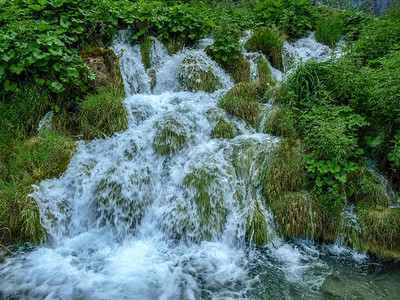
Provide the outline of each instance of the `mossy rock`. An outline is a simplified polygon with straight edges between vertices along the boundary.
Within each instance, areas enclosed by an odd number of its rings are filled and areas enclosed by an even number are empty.
[[[275,216],[275,220],[279,226],[281,234],[285,237],[290,238],[312,238],[313,228],[311,221],[312,216],[310,214],[311,202],[308,198],[307,195],[301,192],[286,192],[278,199],[272,202],[271,206]]]
[[[353,191],[351,195],[347,198],[358,206],[364,206],[380,208],[385,208],[389,205],[389,200],[384,186],[377,177],[372,174],[369,170],[364,167],[359,167],[354,171],[350,172],[347,176],[348,185],[348,189]]]
[[[219,121],[213,129],[211,133],[211,137],[214,138],[218,138],[231,139],[235,137],[235,130],[233,125],[231,121],[228,119],[224,117],[220,117]]]
[[[127,129],[128,125],[126,111],[123,102],[123,94],[107,90],[103,87],[98,93],[87,96],[86,100],[80,104],[80,108],[81,114],[79,119],[82,132],[87,140],[88,139],[100,138],[104,136],[110,136],[117,132],[122,131]]]
[[[112,168],[106,173],[107,177],[100,180],[98,188],[95,195],[96,203],[97,207],[102,219],[113,226],[118,230],[122,228],[130,230],[134,230],[141,220],[144,214],[145,208],[152,202],[151,189],[151,174],[149,168],[144,168],[133,170],[128,179],[128,185],[119,177],[115,176],[118,172],[118,168]]]
[[[180,121],[175,117],[171,115],[168,115],[156,123],[157,130],[153,141],[153,145],[155,152],[161,155],[167,155],[178,151],[184,147],[188,142],[190,138],[189,135],[187,125]]]
[[[387,208],[382,210],[374,209],[363,209],[358,212],[358,214],[363,235],[364,250],[375,254],[381,257],[388,258],[392,258],[400,260],[400,208]]]
[[[203,91],[211,93],[215,91],[219,88],[220,84],[218,77],[214,74],[213,69],[211,65],[205,58],[200,56],[189,55],[184,58],[179,68],[179,80],[181,84],[187,88],[191,92]]]
[[[257,204],[253,211],[248,217],[246,227],[246,237],[252,241],[252,242],[258,246],[264,246],[270,242],[271,238],[268,231],[268,225],[263,214]]]
[[[233,81],[236,83],[245,82],[249,82],[250,80],[250,62],[243,57],[241,57],[229,63],[229,67],[225,68],[232,77]]]
[[[269,63],[263,56],[259,55],[259,58],[257,64],[257,74],[258,80],[262,83],[260,84],[275,85],[276,83],[274,79],[273,76],[269,67]]]
[[[96,79],[91,82],[92,87],[97,91],[104,87],[106,87],[111,93],[111,91],[118,94],[124,94],[124,86],[122,76],[119,65],[119,60],[115,53],[110,49],[103,49],[96,47],[89,50],[80,51],[80,55],[83,59],[84,64],[90,68],[96,75]]]
[[[196,203],[198,216],[197,220],[199,228],[199,240],[210,240],[221,234],[227,211],[227,209],[224,204],[224,197],[223,193],[224,189],[224,178],[221,178],[221,175],[217,167],[211,167],[205,166],[190,173],[184,178],[183,185],[193,191],[194,202]]]
[[[145,69],[149,69],[150,67],[150,60],[151,48],[153,44],[153,43],[149,36],[147,35],[145,36],[143,36],[140,40],[140,50],[142,58],[143,66],[144,64]]]
[[[278,105],[271,105],[260,105],[260,111],[256,123],[255,127],[259,132],[268,133],[276,136],[280,135],[282,131],[281,124],[281,116],[282,112]]]
[[[315,228],[314,235],[314,239],[319,242],[328,243],[333,243],[337,241],[340,227],[341,223],[341,216],[342,208],[333,208],[323,204],[327,201],[320,195],[316,195],[315,193],[311,193],[312,204],[313,210],[313,219]],[[328,201],[333,201],[333,199],[329,199]]]
[[[259,101],[262,97],[264,93],[264,87],[258,82],[253,83],[240,83],[236,85],[223,96],[219,101],[218,106],[224,109],[229,113],[243,119],[248,123],[253,126],[255,126],[258,117],[259,111]]]
[[[260,51],[268,57],[271,62],[272,66],[280,70],[283,70],[282,58],[283,46],[285,41],[287,37],[284,33],[280,31],[275,29],[261,28],[253,33],[253,36],[246,42],[245,47],[248,51],[252,51],[255,52]]]
[[[262,178],[263,177],[262,187],[265,194],[265,198],[274,201],[280,198],[286,192],[304,190],[305,182],[305,176],[306,172],[305,167],[305,162],[303,156],[303,151],[299,142],[297,141],[290,143],[286,141],[281,141],[274,150],[272,154],[269,158],[269,162],[263,170]]]

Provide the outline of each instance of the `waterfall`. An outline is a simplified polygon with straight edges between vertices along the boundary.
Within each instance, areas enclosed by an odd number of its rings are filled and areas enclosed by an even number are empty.
[[[186,48],[174,55],[168,55],[165,46],[153,38],[150,59],[151,68],[155,72],[156,84],[152,90],[149,77],[142,63],[139,45],[131,43],[129,31],[121,31],[116,35],[112,48],[119,57],[127,97],[124,101],[128,119],[128,129],[113,136],[88,143],[81,142],[65,173],[59,178],[45,180],[35,187],[32,196],[39,206],[41,221],[49,236],[47,245],[30,248],[22,246],[15,250],[15,255],[0,262],[0,298],[70,299],[231,299],[292,298],[293,291],[307,298],[319,295],[319,289],[331,272],[331,262],[325,261],[322,248],[303,239],[288,243],[279,237],[274,222],[274,217],[260,190],[261,167],[257,162],[271,155],[280,139],[250,127],[242,120],[228,115],[217,106],[218,100],[233,84],[228,74],[204,53],[204,49],[212,40],[204,39],[191,49]],[[214,92],[190,92],[180,78],[190,75],[195,66],[213,74],[217,88]],[[234,125],[237,136],[231,140],[211,138],[211,132],[221,117],[228,118]],[[255,236],[258,224],[265,224],[266,247],[256,247],[249,241]],[[302,41],[303,52],[324,48],[309,37]],[[253,65],[251,78],[256,79],[255,65],[258,54],[244,53]],[[287,44],[287,55],[300,56],[297,48]],[[272,69],[278,81],[283,74]],[[328,55],[323,51],[313,55]],[[312,219],[311,203],[309,203],[311,223]],[[268,110],[273,104],[265,104]]]

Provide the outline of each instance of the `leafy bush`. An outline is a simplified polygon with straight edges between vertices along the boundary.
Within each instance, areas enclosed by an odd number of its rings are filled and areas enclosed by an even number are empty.
[[[255,8],[255,11],[258,21],[262,23],[267,27],[276,27],[283,30],[289,37],[294,38],[304,33],[304,31],[312,28],[312,7],[309,0],[265,0],[258,3]]]

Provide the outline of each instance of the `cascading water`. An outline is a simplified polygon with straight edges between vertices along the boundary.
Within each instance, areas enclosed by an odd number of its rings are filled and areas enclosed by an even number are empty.
[[[288,243],[278,237],[274,223],[274,218],[260,192],[260,167],[256,160],[270,155],[279,139],[248,127],[242,120],[229,116],[217,107],[218,99],[232,84],[227,74],[204,54],[204,48],[210,41],[204,40],[192,49],[185,49],[173,56],[168,55],[163,45],[154,39],[151,55],[151,67],[156,75],[156,83],[152,91],[149,77],[141,62],[139,47],[128,42],[129,32],[120,32],[111,47],[119,56],[127,96],[124,101],[128,117],[128,129],[109,138],[93,141],[87,144],[81,143],[66,172],[58,179],[46,180],[36,187],[32,196],[39,205],[42,222],[50,237],[46,245],[35,247],[24,245],[14,246],[13,255],[0,260],[0,298],[63,299],[240,299],[324,298],[335,296],[347,286],[338,285],[333,268],[344,274],[365,270],[369,265],[367,257],[338,246],[318,246],[304,239]],[[211,70],[218,83],[219,89],[213,93],[189,92],[179,78],[192,69],[179,67],[187,56],[202,61],[202,67]],[[267,247],[255,247],[246,237],[254,234],[247,224],[260,217],[264,219],[269,243]],[[228,117],[234,124],[237,137],[231,140],[213,139],[209,135],[221,116]],[[377,285],[371,288],[372,277],[366,285],[358,284],[366,290],[361,295],[388,295],[396,292]]]

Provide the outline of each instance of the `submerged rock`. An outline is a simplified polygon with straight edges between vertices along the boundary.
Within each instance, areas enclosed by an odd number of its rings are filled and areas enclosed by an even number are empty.
[[[167,155],[175,152],[183,148],[188,142],[189,138],[189,134],[188,125],[182,120],[172,115],[165,115],[161,120],[156,123],[157,130],[153,141],[153,145],[155,152],[161,155]]]
[[[184,58],[179,68],[179,80],[182,85],[186,87],[188,91],[194,92],[201,91],[210,92],[210,93],[215,91],[219,88],[220,84],[218,77],[214,74],[213,69],[210,63],[202,56],[189,55]]]

